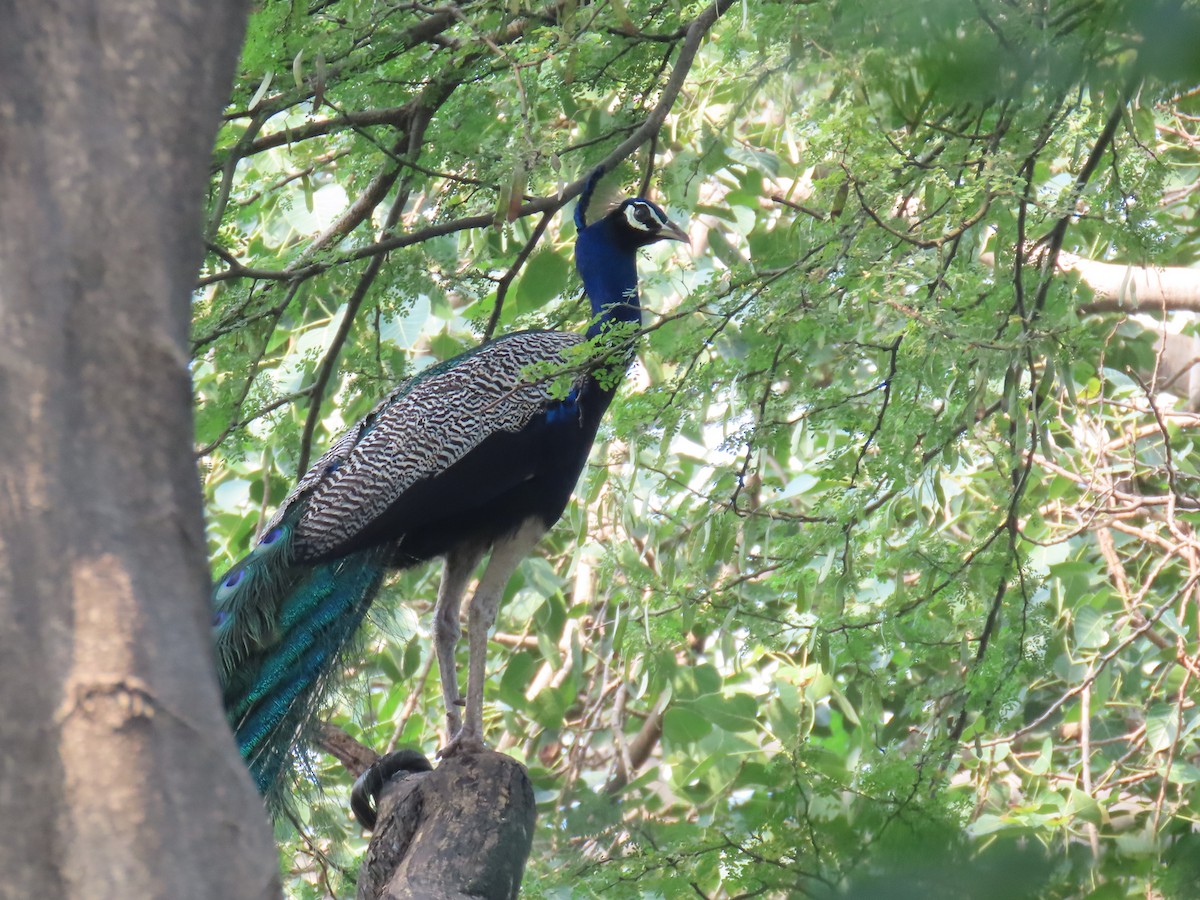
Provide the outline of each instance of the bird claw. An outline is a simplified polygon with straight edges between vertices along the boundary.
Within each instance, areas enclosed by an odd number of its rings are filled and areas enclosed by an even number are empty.
[[[481,735],[470,733],[464,728],[451,739],[448,744],[436,753],[436,759],[444,760],[457,755],[482,753],[487,749]]]

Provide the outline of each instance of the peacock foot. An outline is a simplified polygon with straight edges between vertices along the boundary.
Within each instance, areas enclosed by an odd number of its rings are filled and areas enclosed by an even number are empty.
[[[449,741],[449,743],[437,752],[436,757],[443,760],[456,755],[481,753],[487,749],[480,733],[465,726]]]

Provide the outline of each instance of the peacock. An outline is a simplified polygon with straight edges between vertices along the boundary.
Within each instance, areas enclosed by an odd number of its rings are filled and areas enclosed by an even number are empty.
[[[561,516],[586,461],[600,421],[631,358],[640,312],[636,258],[638,249],[664,239],[687,242],[687,234],[656,205],[643,197],[628,198],[590,225],[585,219],[602,168],[590,176],[577,204],[575,261],[594,314],[585,334],[533,329],[505,335],[425,370],[400,384],[310,467],[265,526],[255,548],[215,582],[213,636],[225,708],[241,752],[260,791],[270,797],[294,762],[294,750],[388,572],[440,557],[444,560],[433,631],[450,740],[441,756],[483,748],[482,708],[487,643],[506,584],[519,562]],[[455,658],[462,596],[476,567],[491,552],[471,602],[467,628],[469,653],[466,702],[460,697]]]

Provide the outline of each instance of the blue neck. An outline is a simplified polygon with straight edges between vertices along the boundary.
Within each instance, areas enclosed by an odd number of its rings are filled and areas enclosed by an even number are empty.
[[[587,332],[589,340],[603,333],[610,323],[641,323],[641,312],[637,289],[636,248],[621,239],[617,224],[607,216],[580,231],[575,245],[576,264],[591,304],[593,320]]]

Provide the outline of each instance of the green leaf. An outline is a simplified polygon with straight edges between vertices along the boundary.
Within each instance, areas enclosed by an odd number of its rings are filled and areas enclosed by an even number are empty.
[[[527,651],[519,651],[509,656],[501,676],[498,693],[500,699],[512,708],[521,709],[527,705],[525,694],[538,668],[538,663],[533,654]]]
[[[663,734],[665,739],[673,743],[682,745],[693,744],[708,735],[712,729],[712,723],[698,712],[681,705],[674,705],[664,713],[663,722]]]
[[[1103,613],[1089,606],[1082,606],[1075,612],[1074,629],[1075,640],[1080,649],[1091,650],[1103,648],[1108,642],[1110,637],[1107,627],[1109,617]]]
[[[1163,752],[1173,745],[1179,734],[1179,712],[1175,704],[1163,703],[1156,703],[1148,710],[1146,718],[1146,735],[1147,743],[1154,752]]]
[[[566,287],[571,268],[570,263],[560,254],[546,249],[533,253],[527,262],[517,283],[515,294],[516,312],[521,315],[529,314],[543,307],[546,303],[562,294]]]
[[[688,707],[714,725],[726,731],[735,732],[753,731],[757,728],[758,703],[752,695],[739,693],[728,696],[717,694],[711,694],[700,697],[689,703]]]
[[[1029,764],[1029,769],[1031,774],[1040,776],[1046,774],[1050,769],[1053,757],[1053,741],[1048,737],[1043,741],[1037,758]]]

